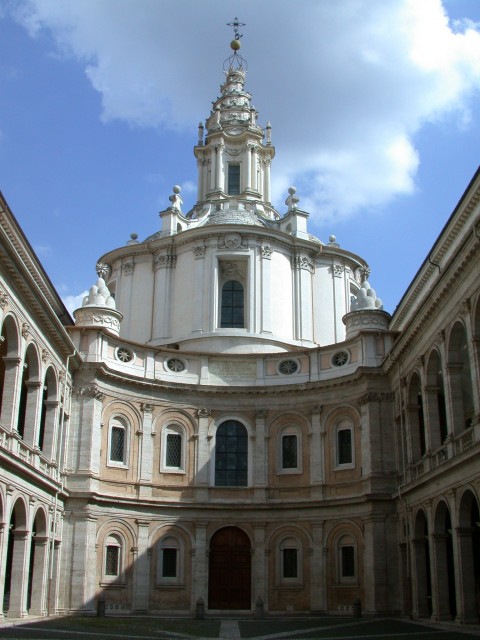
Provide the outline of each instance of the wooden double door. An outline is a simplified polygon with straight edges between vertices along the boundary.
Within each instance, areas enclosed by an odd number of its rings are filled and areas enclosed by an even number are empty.
[[[209,564],[209,581],[208,604],[209,609],[251,609],[251,547],[249,538],[242,530],[236,527],[230,526],[218,530],[213,536],[210,543]]]

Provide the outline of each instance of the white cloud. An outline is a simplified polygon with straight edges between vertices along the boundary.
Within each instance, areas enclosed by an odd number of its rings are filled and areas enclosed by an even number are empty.
[[[308,0],[298,3],[244,0],[240,9],[234,0],[211,0],[206,4],[193,0],[101,0],[24,0],[17,9],[17,17],[33,35],[48,29],[60,53],[76,58],[84,67],[89,80],[102,97],[102,120],[123,119],[136,126],[195,130],[199,119],[205,119],[222,79],[222,62],[228,55],[230,34],[224,26],[240,10],[239,18],[246,23],[241,52],[250,64],[247,87],[252,93],[263,124],[270,119],[277,153],[272,174],[275,200],[283,203],[288,185],[296,184],[301,207],[323,217],[348,215],[363,207],[383,204],[397,194],[412,193],[420,159],[414,143],[415,135],[425,123],[451,120],[457,126],[468,127],[471,100],[480,87],[480,35],[478,25],[469,20],[450,22],[440,0],[341,0],[335,3]]]
[[[85,296],[88,295],[88,291],[87,290],[77,295],[67,295],[62,298],[63,303],[71,315],[74,313],[72,312],[82,306],[82,302]]]

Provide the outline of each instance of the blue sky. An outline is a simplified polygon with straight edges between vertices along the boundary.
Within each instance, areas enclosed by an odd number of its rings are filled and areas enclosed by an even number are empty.
[[[195,202],[196,166],[193,154],[198,122],[206,119],[223,77],[223,61],[229,54],[230,29],[224,25],[237,15],[244,23],[241,54],[248,60],[247,85],[263,126],[270,119],[276,154],[272,168],[274,203],[282,214],[288,186],[296,185],[301,208],[310,212],[309,230],[326,243],[333,233],[342,247],[365,257],[372,270],[370,280],[388,311],[392,312],[477,168],[480,137],[480,0],[304,0],[279,3],[275,0],[81,0],[0,0],[0,188],[59,292],[69,304],[96,280],[95,262],[105,252],[125,243],[133,231],[142,239],[160,229],[158,212],[168,206],[172,186],[180,183],[186,211]]]

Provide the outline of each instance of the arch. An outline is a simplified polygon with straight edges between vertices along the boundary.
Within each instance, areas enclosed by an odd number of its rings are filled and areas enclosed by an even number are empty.
[[[36,346],[31,342],[26,349],[20,383],[20,397],[17,418],[17,430],[19,434],[26,442],[32,446],[36,445],[35,436],[39,415],[39,400],[41,391],[40,366],[40,359]]]
[[[224,419],[217,427],[215,435],[215,468],[214,485],[221,487],[244,487],[248,486],[249,471],[249,449],[248,442],[249,438],[247,429],[243,423],[235,419]]]
[[[343,521],[331,523],[331,529],[326,532],[325,544],[327,549],[326,565],[327,579],[327,607],[330,612],[336,611],[345,613],[349,612],[352,602],[357,598],[363,599],[363,587],[364,539],[362,531],[356,521],[342,520]]]
[[[160,471],[168,473],[185,473],[186,468],[187,446],[186,448],[187,438],[185,427],[180,423],[173,421],[162,426],[161,434]]]
[[[227,526],[216,531],[210,539],[209,552],[208,609],[220,609],[251,610],[251,544],[249,536],[241,529],[235,526]]]
[[[0,344],[0,413],[3,425],[11,420],[14,401],[19,360],[19,332],[17,323],[15,319],[12,315],[8,314],[4,319],[2,329]]]
[[[32,526],[32,534],[30,542],[30,553],[28,583],[27,596],[27,608],[31,615],[46,615],[47,609],[48,560],[49,554],[47,516],[43,507],[39,507],[36,511]]]
[[[409,382],[407,395],[408,401],[407,407],[409,431],[410,434],[412,462],[418,462],[426,452],[427,446],[424,415],[423,398],[420,379],[420,375],[415,371],[410,378]]]
[[[129,443],[131,427],[128,418],[121,414],[116,413],[109,419],[108,434],[107,457],[107,465],[117,467],[128,467],[129,457]]]
[[[24,617],[27,613],[27,597],[29,581],[30,535],[28,528],[27,506],[23,496],[17,496],[13,504],[8,522],[7,556],[6,562],[4,588],[4,605],[9,617]]]
[[[443,445],[448,435],[446,409],[445,390],[442,361],[440,354],[437,349],[433,349],[428,358],[426,368],[426,381],[425,396],[430,438],[432,451],[436,450]]]
[[[471,425],[474,416],[473,387],[470,365],[468,345],[466,329],[461,321],[456,321],[450,332],[448,342],[448,355],[447,366],[450,396],[451,412],[453,423],[453,431],[456,436]]]
[[[443,499],[436,506],[434,518],[433,552],[435,573],[433,583],[437,619],[454,619],[457,613],[456,602],[454,557],[453,550],[452,527],[449,507]]]
[[[57,376],[53,367],[49,366],[45,374],[41,398],[41,408],[39,425],[37,437],[37,445],[44,453],[48,457],[52,460],[55,458],[58,420],[58,409],[59,405]]]
[[[414,555],[414,562],[416,579],[415,583],[416,589],[416,617],[430,617],[432,613],[432,591],[431,570],[430,555],[429,534],[427,517],[423,509],[419,509],[416,514],[414,522],[414,537],[413,541]]]

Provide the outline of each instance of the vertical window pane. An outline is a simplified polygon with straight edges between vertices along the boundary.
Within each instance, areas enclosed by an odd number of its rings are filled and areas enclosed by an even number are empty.
[[[216,437],[215,472],[215,486],[247,486],[248,478],[248,438],[246,429],[242,424],[234,420],[230,420],[221,424],[217,430]]]
[[[105,574],[111,576],[117,576],[119,573],[119,554],[120,550],[118,546],[108,545],[106,549]]]
[[[124,427],[118,426],[112,426],[111,431],[110,456],[110,460],[116,462],[124,462],[125,444],[125,431]]]
[[[162,577],[167,578],[173,578],[177,577],[177,548],[162,548]]]
[[[353,546],[342,546],[341,549],[341,573],[342,577],[355,577],[355,555]]]
[[[352,450],[351,429],[340,429],[337,434],[338,444],[338,464],[347,464],[352,463]]]
[[[297,468],[297,435],[284,435],[282,438],[282,468],[286,469],[291,468]]]
[[[180,434],[174,434],[170,433],[167,434],[166,449],[166,467],[172,467],[181,468],[182,438]]]
[[[298,578],[297,561],[297,549],[291,548],[283,549],[283,578]]]
[[[223,285],[222,290],[221,313],[221,322],[220,324],[222,328],[244,328],[244,290],[242,285],[239,281],[230,280]]]
[[[230,164],[228,167],[228,194],[233,195],[240,195],[240,164]]]

